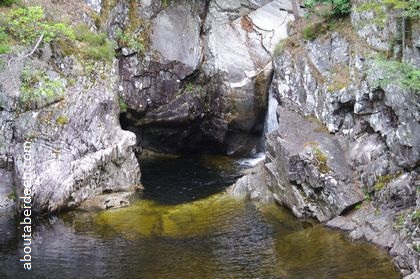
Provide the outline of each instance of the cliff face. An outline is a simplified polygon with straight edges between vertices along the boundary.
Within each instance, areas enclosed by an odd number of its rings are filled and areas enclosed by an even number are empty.
[[[81,206],[107,208],[128,204],[128,195],[140,186],[140,170],[133,151],[136,146],[174,152],[190,151],[219,152],[234,154],[246,153],[256,148],[263,130],[268,88],[272,73],[272,56],[276,43],[287,36],[286,24],[293,19],[289,1],[127,1],[77,1],[66,3],[44,0],[34,0],[26,5],[41,5],[52,20],[71,22],[76,31],[76,42],[62,41],[43,42],[27,57],[33,46],[17,47],[15,53],[0,56],[3,61],[0,76],[1,123],[0,172],[2,178],[2,205],[9,207],[14,195],[19,197],[23,191],[24,159],[23,144],[27,139],[32,142],[31,152],[34,173],[33,188],[34,207],[40,211],[53,211]],[[108,50],[99,32],[105,32],[115,45],[117,56],[113,63],[98,61]],[[92,43],[103,44],[92,47]],[[120,119],[124,129],[120,129]]]
[[[255,148],[262,132],[267,100],[267,90],[271,78],[272,68],[271,57],[276,43],[286,36],[286,24],[294,18],[290,14],[291,4],[286,1],[203,1],[174,1],[166,7],[159,1],[141,1],[133,5],[128,1],[120,1],[110,10],[106,28],[113,37],[117,29],[128,30],[134,21],[142,22],[138,29],[141,35],[147,37],[143,49],[139,51],[123,44],[119,61],[121,76],[120,94],[128,106],[127,112],[122,116],[123,125],[129,130],[135,132],[144,147],[171,152],[192,151],[219,152],[233,154],[245,154]],[[134,8],[139,10],[130,18],[129,14]],[[131,19],[125,22],[126,17]]]
[[[298,218],[313,217],[330,226],[350,231],[351,238],[365,238],[388,249],[405,275],[419,270],[419,194],[420,122],[419,93],[401,82],[405,69],[389,70],[388,55],[419,68],[419,22],[413,22],[402,33],[398,21],[394,20],[382,28],[373,24],[359,25],[375,15],[368,13],[352,12],[350,19],[340,21],[316,38],[303,39],[298,25],[289,25],[294,20],[291,2],[282,0],[176,1],[144,0],[86,1],[90,8],[83,5],[83,1],[72,1],[72,7],[51,0],[30,1],[48,7],[56,14],[60,7],[95,31],[103,30],[116,45],[117,58],[110,64],[85,61],[81,56],[66,54],[65,46],[55,43],[42,45],[29,58],[21,59],[29,50],[1,56],[0,79],[0,207],[11,207],[13,190],[18,197],[22,192],[24,141],[32,141],[32,162],[35,172],[33,187],[35,207],[40,211],[51,211],[79,206],[107,208],[128,204],[128,195],[140,186],[140,169],[133,150],[138,146],[172,152],[209,151],[233,154],[247,153],[256,148],[262,134],[269,88],[278,104],[269,118],[278,120],[279,126],[265,135],[266,159],[254,170],[239,180],[234,189],[235,194],[248,193],[253,200],[275,200],[291,209]],[[24,83],[28,71],[40,71],[34,90],[47,82],[59,88],[61,93],[50,97],[22,103]]]
[[[29,171],[32,188],[33,209],[42,212],[49,212],[81,206],[103,208],[119,206],[128,204],[128,196],[140,186],[140,169],[133,151],[136,141],[135,134],[120,129],[118,100],[116,92],[118,72],[115,64],[83,59],[79,55],[65,54],[64,48],[56,42],[39,44],[39,48],[16,46],[12,53],[1,55],[0,86],[0,168],[2,196],[2,209],[13,207],[13,199],[19,204],[23,195],[23,183]],[[59,5],[49,5],[42,1],[30,4],[45,4],[45,10],[61,16],[55,9],[64,9]],[[25,161],[25,152],[23,143],[30,141],[29,160]],[[81,7],[65,6],[69,16]],[[33,54],[28,55],[33,48]],[[79,17],[83,16],[79,11]],[[81,3],[70,3],[74,5]]]
[[[3,127],[1,131],[2,146],[1,150],[3,166],[12,171],[17,197],[23,194],[24,162],[24,141],[31,141],[31,171],[33,171],[32,188],[36,209],[42,211],[53,211],[64,208],[72,208],[79,205],[85,200],[97,195],[113,192],[133,192],[140,179],[139,166],[131,148],[136,144],[135,135],[130,132],[121,130],[118,119],[119,110],[114,89],[115,83],[115,75],[110,68],[103,69],[103,78],[75,76],[69,70],[69,75],[61,77],[66,84],[62,96],[27,109],[20,106],[19,97],[20,77],[26,66],[36,64],[38,69],[43,69],[52,78],[60,78],[60,74],[51,67],[66,62],[65,68],[75,70],[78,60],[69,58],[64,62],[47,56],[44,60],[33,58],[23,61],[12,61],[13,72],[9,73],[7,68],[0,73],[2,88],[8,88],[0,94],[5,105],[0,113]],[[120,201],[124,203],[127,197],[120,196]],[[67,84],[74,79],[74,84]],[[15,85],[13,77],[17,77]],[[48,47],[44,51],[48,52]]]
[[[264,169],[258,174],[250,174],[249,183],[236,183],[234,191],[240,192],[247,187],[253,196],[257,197],[267,189],[251,187],[250,183],[267,184],[275,200],[291,209],[297,217],[314,217],[330,226],[348,231],[353,239],[365,238],[389,250],[403,274],[407,275],[419,269],[419,205],[420,114],[418,89],[408,88],[402,84],[401,79],[404,73],[396,71],[390,75],[388,66],[389,60],[382,61],[376,57],[386,53],[418,67],[419,44],[418,29],[413,21],[413,28],[405,31],[411,34],[395,45],[390,45],[389,40],[402,35],[393,20],[383,28],[368,24],[360,28],[363,19],[368,19],[373,14],[352,12],[351,21],[336,22],[334,30],[327,31],[312,40],[304,40],[297,26],[290,30],[291,37],[285,42],[280,54],[274,58],[274,75],[271,87],[279,103],[276,114],[280,127],[267,135],[266,146],[266,159],[262,165]]]

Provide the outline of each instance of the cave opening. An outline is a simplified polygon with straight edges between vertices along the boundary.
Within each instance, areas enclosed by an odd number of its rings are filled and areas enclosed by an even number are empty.
[[[159,153],[195,155],[200,154],[208,154],[229,155],[237,158],[251,156],[259,152],[263,149],[263,144],[261,140],[264,133],[264,127],[265,113],[260,115],[257,126],[249,132],[244,132],[237,129],[231,129],[223,135],[217,120],[211,119],[196,119],[185,123],[169,122],[138,124],[142,116],[129,109],[125,112],[121,112],[119,118],[122,129],[133,132],[137,137],[137,146],[138,156],[145,149]]]

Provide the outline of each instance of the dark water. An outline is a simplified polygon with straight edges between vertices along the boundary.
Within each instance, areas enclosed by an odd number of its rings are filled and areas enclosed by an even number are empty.
[[[37,227],[32,251],[34,270],[24,273],[18,260],[21,247],[16,241],[20,236],[13,219],[1,218],[0,263],[0,278],[294,278],[400,278],[386,253],[364,243],[348,242],[343,234],[326,229],[314,223],[297,221],[286,211],[274,205],[260,207],[252,203],[233,199],[219,192],[239,173],[234,163],[225,157],[201,157],[195,158],[159,159],[142,163],[143,181],[146,188],[142,199],[131,207],[95,213],[73,212],[41,220]]]

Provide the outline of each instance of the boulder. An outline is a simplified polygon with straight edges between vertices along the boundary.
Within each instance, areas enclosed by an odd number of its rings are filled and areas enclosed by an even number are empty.
[[[277,112],[279,119],[279,127],[277,131],[270,134],[266,144],[268,154],[266,165],[270,173],[271,179],[269,186],[278,202],[290,208],[297,217],[314,217],[321,221],[326,221],[345,212],[363,200],[363,195],[349,165],[346,160],[343,150],[336,138],[322,130],[322,126],[318,123],[309,121],[296,113],[280,106]]]

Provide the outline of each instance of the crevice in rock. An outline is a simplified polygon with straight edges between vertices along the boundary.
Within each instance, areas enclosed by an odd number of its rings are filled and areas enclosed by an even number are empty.
[[[363,203],[363,201],[362,201],[355,203],[343,209],[339,215],[340,216],[345,216]]]

